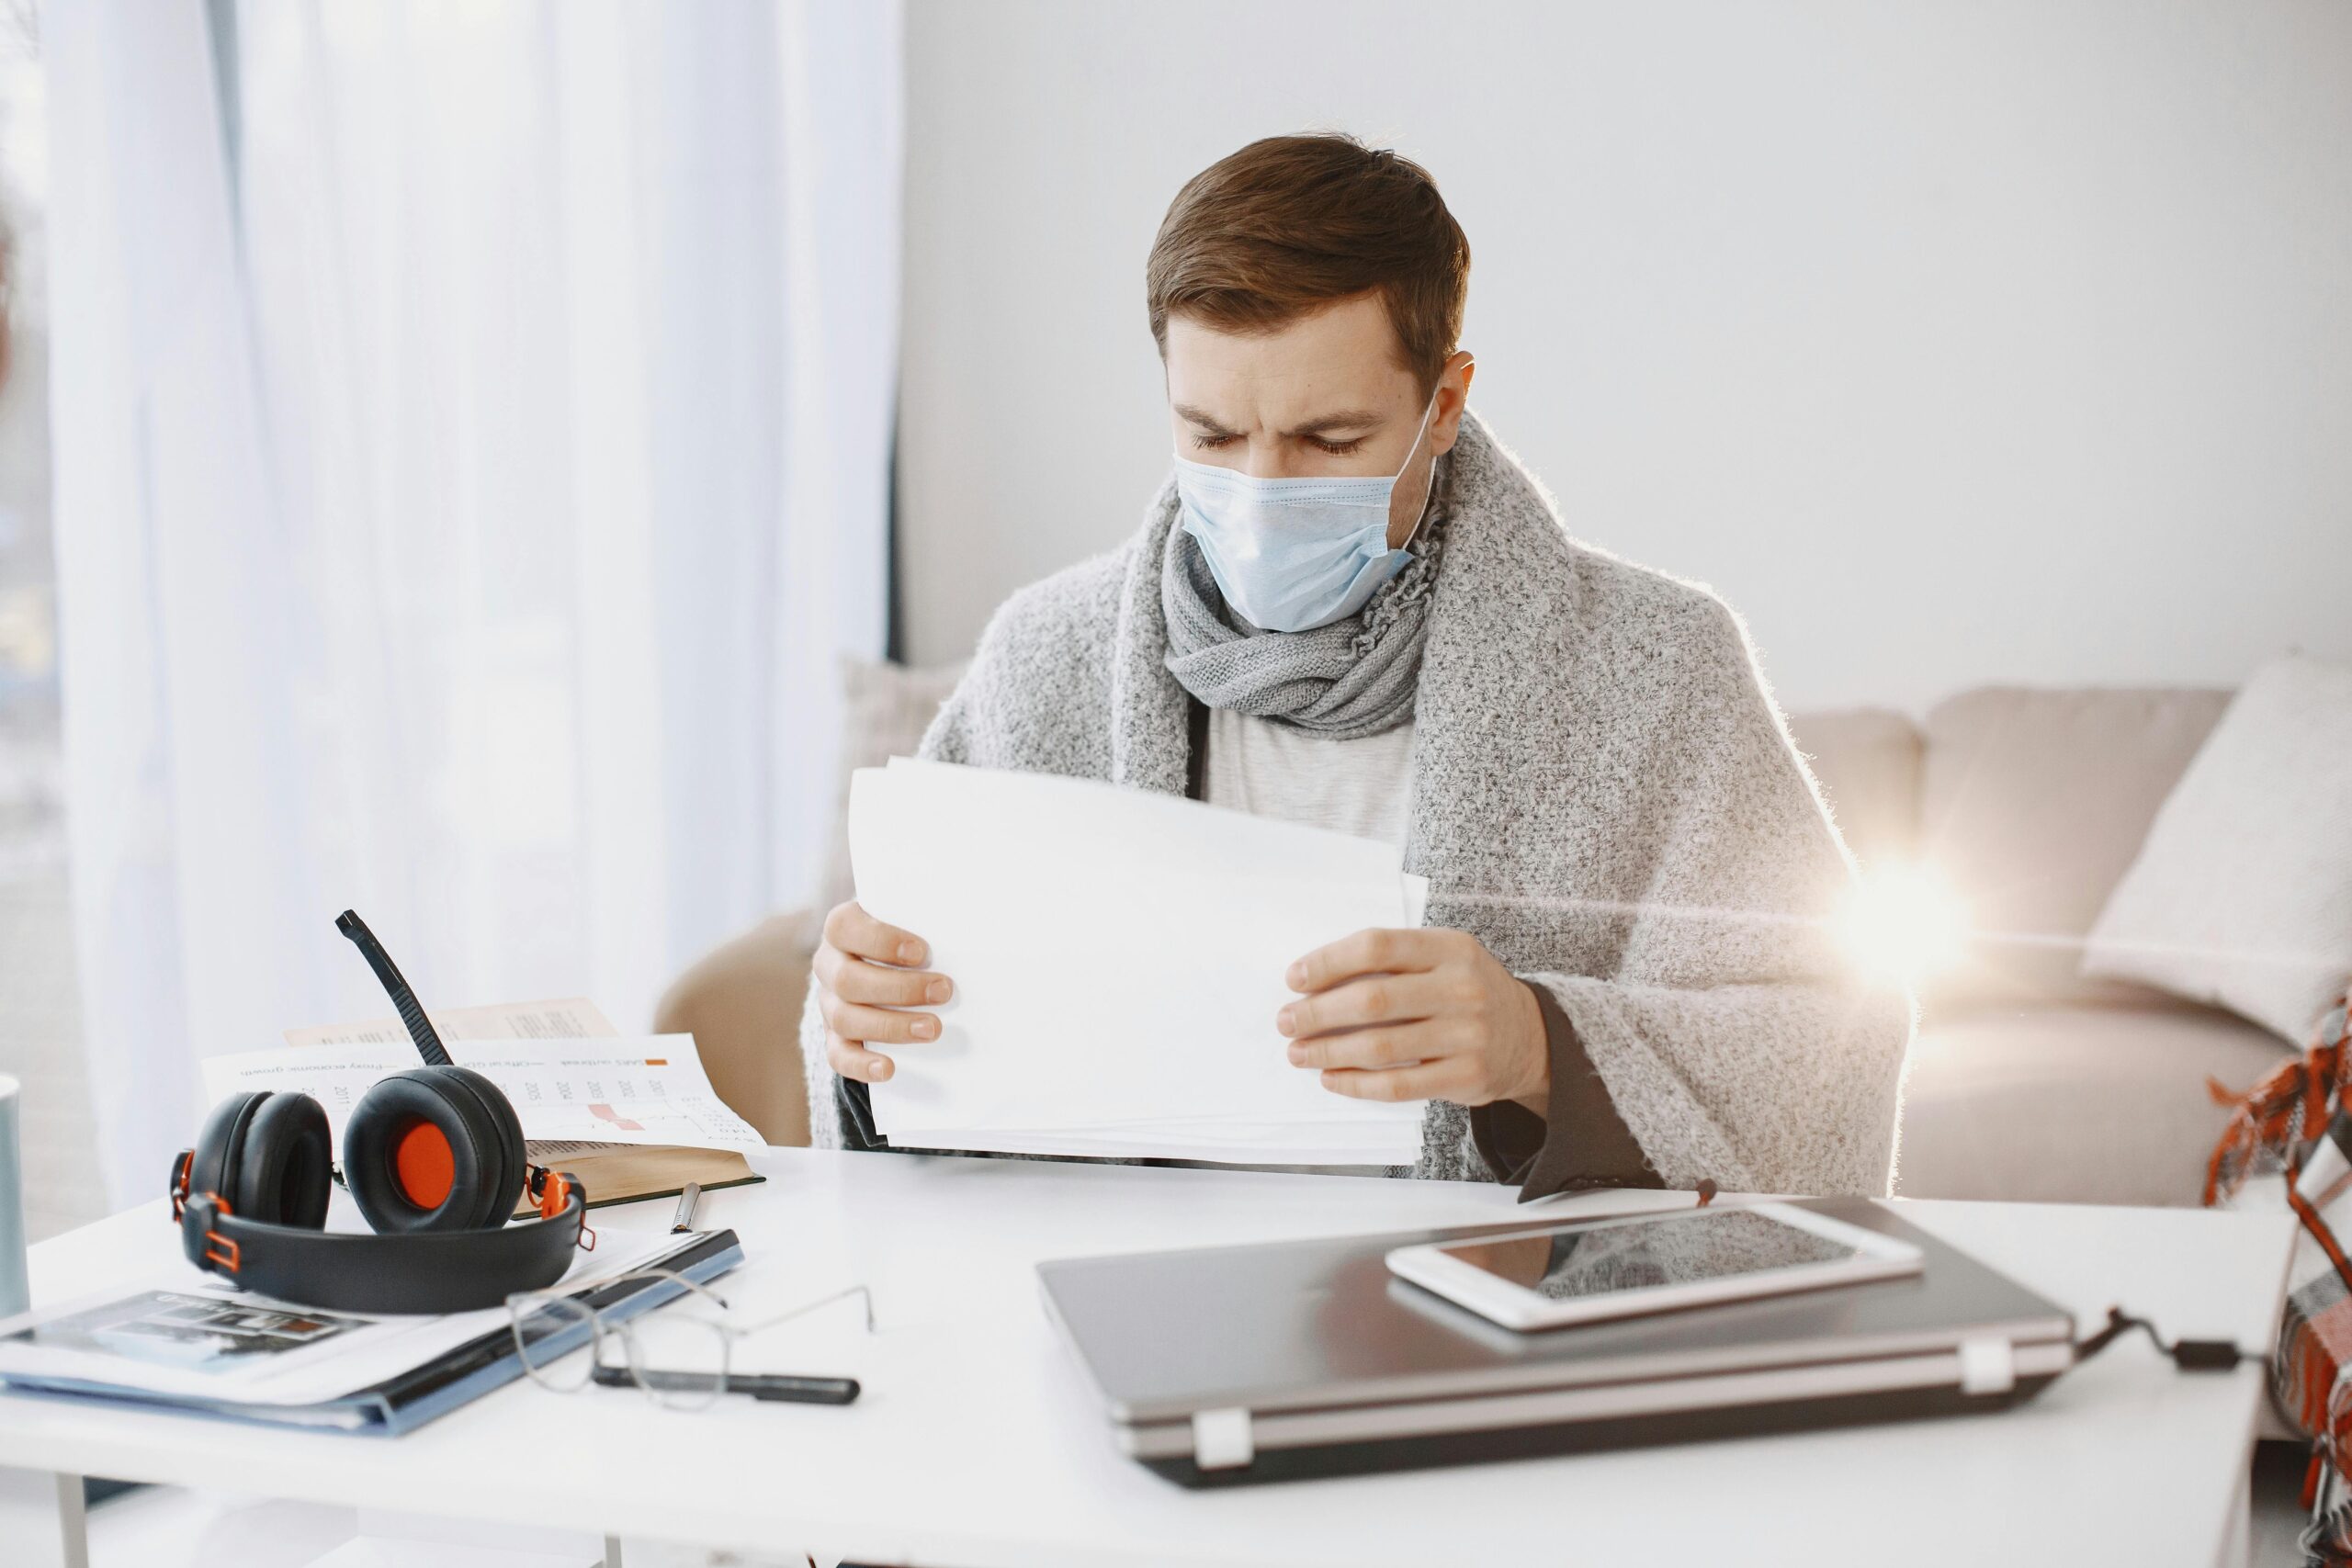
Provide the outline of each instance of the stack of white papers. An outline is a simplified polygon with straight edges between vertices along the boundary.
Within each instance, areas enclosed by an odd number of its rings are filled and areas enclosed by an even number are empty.
[[[1427,885],[1403,873],[1397,847],[1102,783],[897,760],[853,776],[848,823],[858,900],[869,913],[931,943],[930,966],[955,980],[939,1040],[891,1046],[895,1075],[871,1090],[876,1128],[897,1146],[1107,1156],[1146,1156],[1242,1164],[1403,1165],[1419,1157],[1422,1106],[1352,1100],[1322,1089],[1317,1073],[1290,1066],[1274,1016],[1294,997],[1283,978],[1293,960],[1363,928],[1419,925]]]

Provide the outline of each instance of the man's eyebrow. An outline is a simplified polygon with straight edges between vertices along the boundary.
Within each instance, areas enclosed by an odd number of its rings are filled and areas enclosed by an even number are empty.
[[[1318,434],[1333,430],[1369,427],[1382,423],[1383,415],[1375,411],[1360,411],[1351,410],[1325,414],[1294,427],[1285,434],[1295,437]]]
[[[1366,428],[1381,423],[1385,416],[1376,411],[1345,410],[1323,414],[1297,425],[1283,433],[1290,437],[1310,436],[1334,430]],[[1180,418],[1209,433],[1220,434],[1234,434],[1207,412],[1190,405],[1176,404],[1172,410]]]
[[[1204,411],[1190,405],[1174,404],[1174,412],[1183,420],[1210,433],[1219,434],[1234,434],[1213,416]]]

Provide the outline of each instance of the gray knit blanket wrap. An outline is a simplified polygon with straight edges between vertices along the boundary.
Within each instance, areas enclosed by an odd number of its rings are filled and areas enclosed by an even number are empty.
[[[1432,575],[1419,642],[1405,868],[1430,880],[1427,924],[1469,932],[1509,970],[1555,998],[1648,1162],[1670,1187],[1792,1194],[1886,1192],[1912,1014],[1908,995],[1856,969],[1836,936],[1852,867],[1763,684],[1739,621],[1713,594],[1572,540],[1539,486],[1473,411],[1448,457],[1442,571]],[[990,620],[970,667],[924,737],[921,755],[939,761],[1092,779],[1182,797],[1189,785],[1193,698],[1170,667],[1165,563],[1177,513],[1173,484],[1162,488],[1125,545],[1017,592]],[[1416,1179],[1496,1179],[1462,1105],[1428,1101]],[[853,1135],[826,1057],[827,1027],[811,987],[801,1031],[815,1144],[838,1147]]]
[[[1354,615],[1300,633],[1258,629],[1226,604],[1196,539],[1181,525],[1168,529],[1161,585],[1168,639],[1165,667],[1188,692],[1212,709],[1231,709],[1337,740],[1368,737],[1395,728],[1413,718],[1431,594],[1442,546],[1446,461],[1441,457],[1434,471],[1429,513],[1408,547],[1412,558]]]

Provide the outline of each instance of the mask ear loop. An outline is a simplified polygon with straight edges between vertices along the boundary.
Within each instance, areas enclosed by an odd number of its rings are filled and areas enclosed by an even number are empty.
[[[1405,469],[1409,468],[1413,455],[1419,448],[1431,423],[1436,402],[1442,387],[1442,377],[1440,385],[1433,387],[1413,444],[1408,449],[1397,477],[1401,479]],[[1409,549],[1427,523],[1434,495],[1434,456],[1429,472],[1422,505],[1416,516],[1415,523],[1402,547]],[[1475,357],[1466,363],[1475,366]]]

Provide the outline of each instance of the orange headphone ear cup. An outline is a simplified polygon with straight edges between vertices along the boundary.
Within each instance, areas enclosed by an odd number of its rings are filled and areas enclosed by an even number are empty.
[[[261,1096],[244,1130],[242,1147],[233,1154],[228,1185],[218,1189],[230,1202],[233,1215],[258,1223],[321,1230],[327,1212],[333,1172],[329,1122],[321,1104],[305,1093],[277,1093]]]
[[[475,1217],[484,1206],[485,1179],[500,1156],[496,1127],[469,1091],[453,1092],[442,1077],[448,1068],[422,1066],[379,1080],[363,1098],[345,1127],[343,1168],[345,1185],[372,1229],[389,1235],[481,1228]]]

